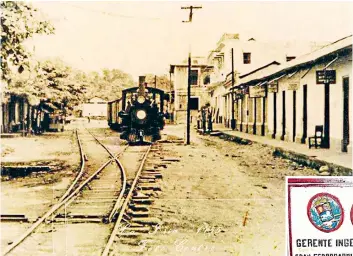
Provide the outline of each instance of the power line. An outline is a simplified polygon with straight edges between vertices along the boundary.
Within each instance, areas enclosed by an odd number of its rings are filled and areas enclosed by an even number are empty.
[[[139,16],[125,15],[125,14],[109,12],[98,10],[85,7],[83,7],[69,3],[65,2],[64,4],[75,8],[80,9],[84,11],[88,11],[98,13],[104,15],[118,18],[133,19],[138,19],[149,20],[160,21],[163,19],[156,17],[147,17]]]

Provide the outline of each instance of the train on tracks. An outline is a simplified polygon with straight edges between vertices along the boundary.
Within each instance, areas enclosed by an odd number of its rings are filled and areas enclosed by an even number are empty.
[[[122,91],[122,97],[116,100],[108,102],[107,114],[108,124],[111,128],[120,132],[120,138],[126,140],[131,144],[145,142],[153,142],[160,139],[161,137],[160,131],[164,128],[164,116],[163,112],[164,96],[164,91],[157,88],[148,87],[144,81],[144,77],[140,77],[139,86],[137,87],[128,88]]]

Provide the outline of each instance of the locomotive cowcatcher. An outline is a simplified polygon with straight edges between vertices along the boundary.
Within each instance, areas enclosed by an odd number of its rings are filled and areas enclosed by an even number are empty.
[[[122,91],[122,108],[124,111],[119,111],[119,116],[122,120],[120,130],[121,128],[121,133],[120,138],[126,140],[130,143],[152,142],[161,139],[160,130],[164,128],[163,110],[164,92],[160,89],[148,87],[144,81],[144,77],[140,77],[139,87],[134,87],[126,89]]]

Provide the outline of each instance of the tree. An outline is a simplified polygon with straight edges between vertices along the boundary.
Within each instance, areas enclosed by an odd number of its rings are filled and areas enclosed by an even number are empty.
[[[31,100],[34,105],[41,100],[49,100],[59,105],[63,104],[64,107],[72,107],[84,101],[85,88],[89,86],[84,72],[73,69],[59,59],[55,59],[53,60],[47,60],[43,62],[39,62],[35,64],[31,63],[30,69],[25,71],[21,74],[11,74],[11,83],[8,92],[25,96]]]
[[[46,83],[46,97],[50,99],[51,101],[56,103],[61,104],[65,107],[74,108],[72,107],[79,104],[84,101],[84,94],[88,83],[86,79],[86,75],[81,71],[75,70],[68,66],[63,62],[59,58],[54,60],[48,60],[40,64],[38,72],[39,74],[37,78],[39,84]]]
[[[13,69],[17,69],[18,73],[22,73],[26,67],[29,68],[29,60],[31,53],[23,46],[23,42],[27,39],[33,37],[34,34],[50,34],[54,32],[54,29],[49,22],[40,19],[38,11],[29,4],[24,2],[2,1],[1,6],[2,13],[1,18],[1,45],[2,43],[1,52],[1,78],[9,83],[11,80],[11,73]]]
[[[172,85],[168,76],[167,75],[163,75],[161,76],[156,76],[156,88],[158,88],[162,90],[167,93],[171,90],[173,90]],[[155,85],[155,75],[151,74],[145,74],[146,78],[145,80],[148,84],[149,87],[154,87]]]
[[[121,97],[121,93],[123,89],[134,86],[134,82],[132,76],[120,70],[116,69],[109,70],[109,69],[102,69],[102,75],[96,72],[92,72],[87,75],[88,81],[88,85],[87,90],[85,94],[85,99],[89,99],[96,96],[102,98],[106,100],[114,100]]]

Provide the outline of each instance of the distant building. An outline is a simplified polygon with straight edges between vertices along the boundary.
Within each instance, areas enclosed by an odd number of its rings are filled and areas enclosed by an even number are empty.
[[[191,78],[191,99],[190,103],[192,122],[196,122],[197,115],[197,111],[210,100],[209,93],[206,86],[210,84],[210,74],[214,67],[206,64],[205,58],[201,57],[192,57]],[[176,123],[186,123],[187,107],[187,99],[188,77],[188,65],[187,61],[182,62],[184,63],[170,65],[170,72],[172,76],[174,87],[174,118]]]
[[[94,97],[87,102],[82,105],[82,116],[85,117],[91,116],[92,117],[102,117],[107,115],[107,101],[104,100],[98,97]]]

